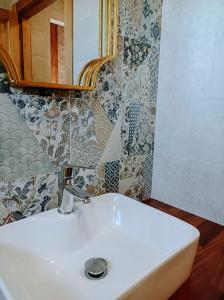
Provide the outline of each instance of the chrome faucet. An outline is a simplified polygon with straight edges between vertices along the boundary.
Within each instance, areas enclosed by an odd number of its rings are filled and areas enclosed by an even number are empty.
[[[59,205],[58,212],[62,214],[69,214],[74,212],[75,210],[75,203],[80,201],[84,203],[85,204],[90,203],[90,199],[91,195],[88,193],[82,190],[78,187],[73,185],[72,182],[73,177],[74,179],[73,172],[73,167],[69,165],[65,166],[63,166],[61,171],[59,172],[58,177],[58,199]],[[66,198],[65,192],[65,190],[68,194]],[[68,197],[69,194],[73,196],[72,197]]]

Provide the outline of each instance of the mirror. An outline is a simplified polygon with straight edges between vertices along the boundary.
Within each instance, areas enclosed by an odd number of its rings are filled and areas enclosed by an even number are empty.
[[[16,77],[11,80],[14,84],[28,86],[37,86],[44,87],[91,90],[95,88],[97,75],[102,65],[107,61],[117,56],[117,34],[118,0],[16,0],[0,0],[0,46],[0,50],[7,58],[13,60],[8,62],[12,69],[16,66]]]

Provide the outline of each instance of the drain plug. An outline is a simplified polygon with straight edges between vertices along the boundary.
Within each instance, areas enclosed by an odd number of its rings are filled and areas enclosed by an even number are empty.
[[[106,260],[102,258],[101,258],[93,257],[95,258],[91,258],[85,262],[85,273],[86,277],[90,279],[97,280],[104,278],[107,275],[108,271],[108,264]]]

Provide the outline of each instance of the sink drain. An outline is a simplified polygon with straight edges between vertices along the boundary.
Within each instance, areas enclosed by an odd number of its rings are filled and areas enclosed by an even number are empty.
[[[93,257],[95,258],[91,258],[85,262],[85,267],[84,265],[85,270],[85,274],[87,278],[94,280],[98,280],[103,278],[107,275],[108,271],[108,264],[106,260],[102,258]]]

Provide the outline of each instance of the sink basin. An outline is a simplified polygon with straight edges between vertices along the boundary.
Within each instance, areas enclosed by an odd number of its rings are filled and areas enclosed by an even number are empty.
[[[92,199],[90,204],[77,203],[75,213],[68,215],[61,215],[54,209],[4,226],[0,228],[0,299],[13,300],[112,300],[118,299],[137,300],[166,300],[187,279],[190,274],[197,247],[199,236],[198,230],[192,226],[176,218],[127,197],[117,194],[107,194]],[[92,280],[85,277],[83,266],[87,260],[93,257],[102,257],[108,261],[108,275],[101,280]]]

